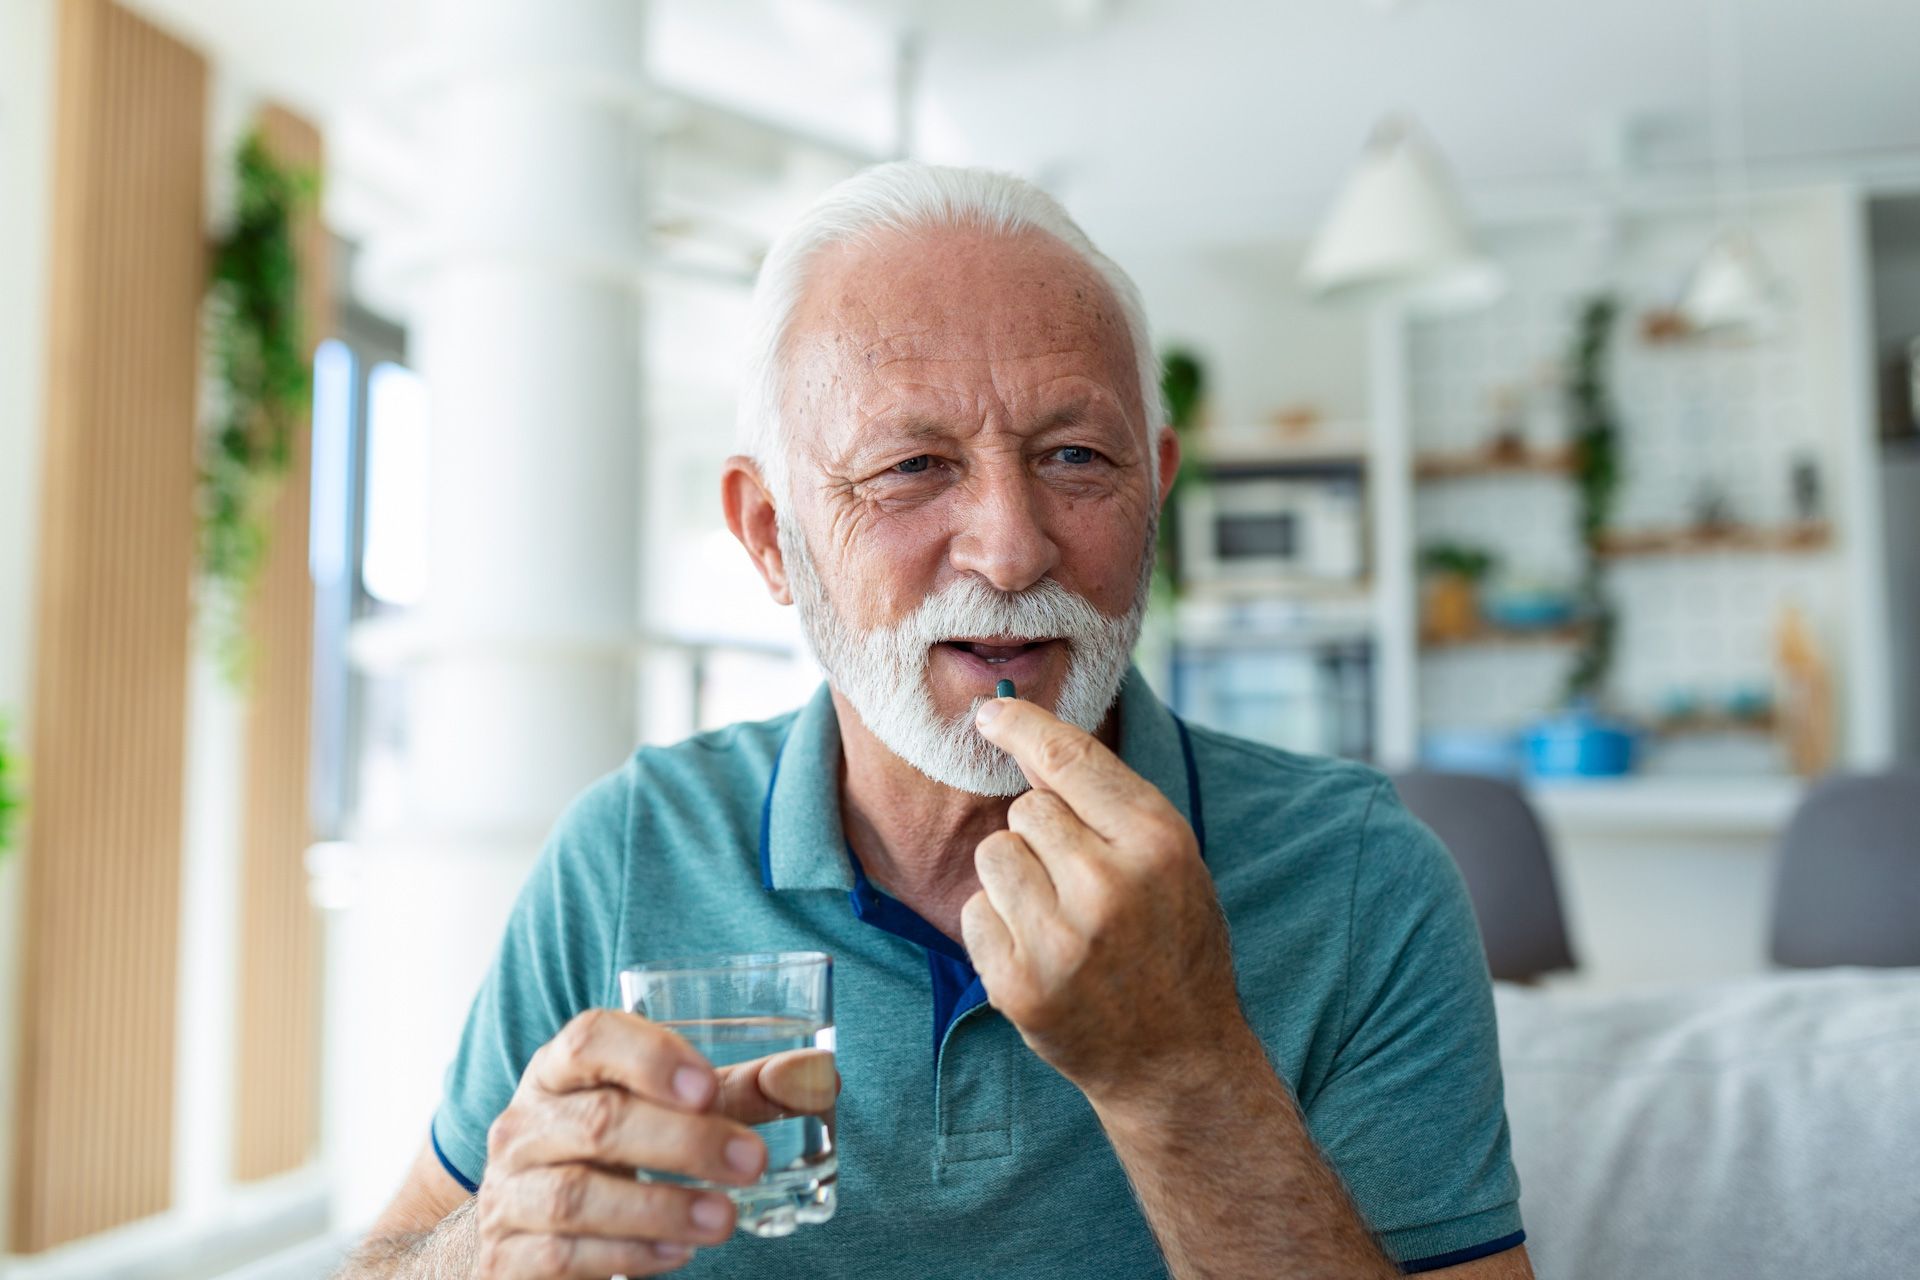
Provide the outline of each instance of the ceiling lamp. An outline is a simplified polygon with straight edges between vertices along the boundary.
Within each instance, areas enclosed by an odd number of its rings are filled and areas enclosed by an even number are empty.
[[[1776,295],[1772,277],[1750,233],[1741,227],[1721,232],[1712,242],[1691,277],[1678,309],[1692,331],[1705,334],[1761,336],[1773,328],[1777,319]]]
[[[1372,305],[1394,301],[1443,310],[1485,303],[1500,294],[1503,282],[1498,270],[1477,251],[1442,158],[1407,118],[1391,116],[1379,124],[1310,246],[1302,271],[1302,283],[1316,299]]]
[[[1709,45],[1719,216],[1723,225],[1689,279],[1677,310],[1695,333],[1717,336],[1758,337],[1774,329],[1778,319],[1778,297],[1772,276],[1750,232],[1743,133],[1743,113],[1736,18],[1731,0],[1717,0]]]

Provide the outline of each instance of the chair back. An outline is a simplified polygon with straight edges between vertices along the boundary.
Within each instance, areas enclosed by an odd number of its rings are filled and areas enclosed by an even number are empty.
[[[1479,775],[1417,770],[1395,776],[1394,782],[1404,804],[1440,837],[1461,870],[1478,920],[1491,976],[1502,981],[1531,981],[1543,973],[1574,968],[1547,839],[1523,792],[1509,783]]]
[[[1776,964],[1800,968],[1851,965],[1886,967],[1920,966],[1920,769],[1906,768],[1883,773],[1834,775],[1814,786],[1795,811],[1781,840],[1775,878],[1769,952]]]

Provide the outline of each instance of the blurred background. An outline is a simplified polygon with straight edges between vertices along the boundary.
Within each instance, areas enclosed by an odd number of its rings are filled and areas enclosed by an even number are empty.
[[[20,1276],[322,1275],[383,1202],[421,1140],[470,995],[543,833],[571,797],[633,747],[796,706],[818,682],[791,611],[772,606],[719,515],[750,283],[770,239],[825,188],[870,163],[900,156],[1010,170],[1051,190],[1143,289],[1187,451],[1140,666],[1183,716],[1258,740],[1380,764],[1462,861],[1498,977],[1594,996],[1828,965],[1920,966],[1914,766],[1920,743],[1920,17],[1901,0],[1619,0],[1598,6],[1519,0],[970,0],[122,0],[5,0],[0,6],[0,1093],[0,1267]]]

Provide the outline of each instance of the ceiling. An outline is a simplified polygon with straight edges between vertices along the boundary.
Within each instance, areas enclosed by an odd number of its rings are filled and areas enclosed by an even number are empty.
[[[892,148],[896,33],[917,22],[924,31],[913,150],[927,159],[989,164],[1038,177],[1064,197],[1097,239],[1118,245],[1240,243],[1307,231],[1377,118],[1394,109],[1413,112],[1448,155],[1474,206],[1486,212],[1531,191],[1578,191],[1591,179],[1598,137],[1629,138],[1635,172],[1700,185],[1713,155],[1708,71],[1713,0],[958,0],[652,0],[649,62],[658,81],[884,155]],[[1745,139],[1755,180],[1848,177],[1920,186],[1920,6],[1909,0],[1725,0],[1737,6]],[[428,0],[132,0],[132,5],[207,49],[250,82],[328,119],[382,117],[382,72],[415,45]]]

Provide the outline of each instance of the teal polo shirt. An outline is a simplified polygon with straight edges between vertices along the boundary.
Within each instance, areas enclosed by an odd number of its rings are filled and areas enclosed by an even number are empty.
[[[818,949],[834,955],[840,1170],[837,1216],[779,1240],[746,1236],[700,1251],[678,1275],[1129,1278],[1167,1274],[1149,1228],[1090,1106],[988,1003],[961,946],[866,881],[847,845],[838,796],[840,745],[835,708],[824,686],[803,710],[636,752],[621,769],[590,787],[558,822],[513,910],[497,957],[474,1002],[431,1129],[447,1171],[471,1190],[484,1174],[487,1132],[535,1051],[582,1009],[619,1006],[617,972],[645,960],[701,953]],[[1183,724],[1133,670],[1119,697],[1120,754],[1193,824],[1231,932],[1239,995],[1248,1020],[1299,1101],[1311,1133],[1387,1250],[1409,1271],[1435,1269],[1513,1247],[1523,1240],[1503,1102],[1490,986],[1472,909],[1451,858],[1375,770],[1351,762],[1297,755]],[[1258,1187],[1246,1188],[1247,1211],[1260,1212]]]

